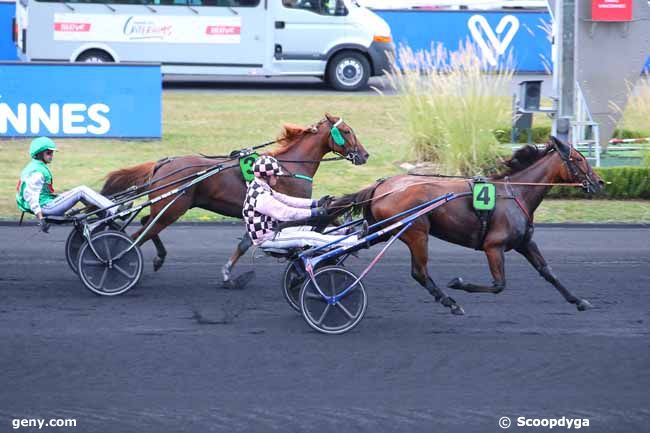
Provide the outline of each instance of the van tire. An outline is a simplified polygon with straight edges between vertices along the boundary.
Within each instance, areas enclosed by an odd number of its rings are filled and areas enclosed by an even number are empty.
[[[370,63],[366,56],[360,52],[354,51],[343,51],[335,55],[330,61],[328,65],[326,77],[330,85],[337,90],[346,91],[356,91],[366,86],[370,76],[371,68]]]
[[[110,63],[115,62],[111,55],[102,50],[94,49],[90,50],[84,52],[77,57],[76,62],[97,63]]]

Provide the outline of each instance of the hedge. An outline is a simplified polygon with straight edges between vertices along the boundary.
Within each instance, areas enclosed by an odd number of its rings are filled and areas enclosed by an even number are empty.
[[[606,186],[603,192],[593,195],[585,194],[580,188],[562,187],[554,187],[549,193],[548,197],[555,198],[570,198],[625,199],[650,199],[650,167],[602,167],[593,169],[605,182],[612,182]]]
[[[536,126],[531,129],[531,138],[533,143],[546,143],[549,139],[551,132],[551,126]],[[625,139],[642,138],[646,137],[650,134],[647,133],[625,129],[616,129],[613,134],[613,138]],[[501,128],[494,131],[494,135],[500,143],[511,143],[511,133],[512,131],[510,127],[504,127],[506,128]],[[519,136],[518,143],[527,143],[528,138],[527,131],[522,131]]]
[[[539,126],[531,128],[531,137],[532,143],[546,143],[549,139],[551,132],[551,126]],[[505,128],[501,128],[494,131],[494,135],[500,143],[510,143],[512,130],[509,126]],[[528,143],[528,131],[521,131],[518,140],[519,143]]]

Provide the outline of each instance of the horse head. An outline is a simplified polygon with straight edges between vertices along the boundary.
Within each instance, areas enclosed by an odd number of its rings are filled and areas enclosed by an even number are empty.
[[[345,123],[342,117],[336,117],[326,113],[325,118],[324,125],[329,128],[327,143],[330,150],[331,151],[344,157],[350,161],[355,165],[361,165],[366,163],[370,155],[359,141],[356,135],[350,126]]]
[[[604,187],[605,183],[593,170],[588,161],[578,150],[566,143],[556,137],[552,136],[551,141],[552,146],[556,149],[564,164],[564,169],[562,175],[563,180],[567,182],[572,182],[581,183],[584,191],[590,193],[600,192]]]

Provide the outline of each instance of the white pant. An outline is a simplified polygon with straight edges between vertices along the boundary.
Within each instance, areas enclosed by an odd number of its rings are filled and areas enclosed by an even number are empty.
[[[71,209],[74,205],[80,201],[82,201],[87,204],[102,208],[113,205],[114,202],[93,190],[85,186],[79,186],[61,194],[41,208],[44,216],[62,216],[67,210]],[[115,214],[117,207],[114,207],[108,210],[108,214]]]
[[[258,247],[265,248],[273,248],[284,249],[310,247],[319,247],[338,240],[345,236],[337,235],[325,235],[311,230],[312,227],[306,226],[301,226],[297,227],[289,227],[278,232],[273,239],[262,242]],[[341,247],[355,244],[358,240],[358,236],[352,236],[338,243]]]

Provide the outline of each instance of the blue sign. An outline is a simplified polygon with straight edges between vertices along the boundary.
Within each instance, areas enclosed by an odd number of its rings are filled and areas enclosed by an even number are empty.
[[[511,54],[514,68],[519,72],[544,73],[552,67],[551,46],[544,29],[550,27],[551,19],[549,13],[537,12],[514,13],[485,11],[478,12],[464,11],[421,11],[396,10],[392,11],[376,11],[390,25],[395,43],[407,45],[415,51],[428,50],[440,43],[449,51],[457,51],[461,42],[469,41],[479,49],[489,68],[502,65]]]
[[[13,19],[15,15],[16,6],[14,2],[4,2],[0,1],[0,61],[5,60],[18,60],[17,49],[12,39],[13,27]]]
[[[160,65],[140,65],[69,63],[17,63],[0,63],[0,137],[22,137],[46,135],[51,137],[120,138],[160,138],[162,126],[161,104],[162,88]]]
[[[478,47],[489,66],[503,65],[508,55],[512,54],[514,70],[518,73],[551,73],[552,69],[551,44],[547,34],[551,23],[551,16],[546,12],[532,12],[520,11],[513,13],[498,11],[429,11],[399,10],[375,10],[390,26],[395,44],[406,44],[415,51],[432,49],[432,45],[440,43],[448,50],[457,51],[461,42],[470,41]],[[650,72],[650,57],[644,69]]]

